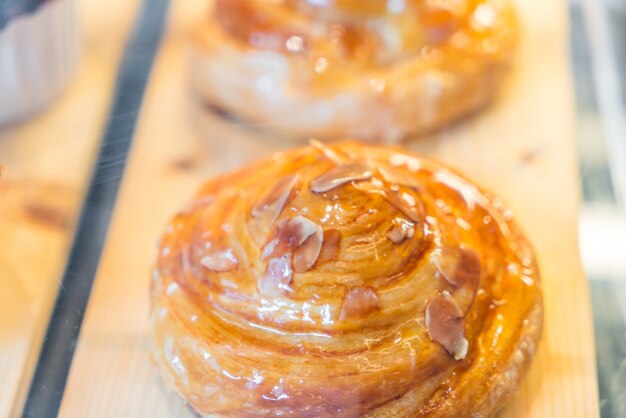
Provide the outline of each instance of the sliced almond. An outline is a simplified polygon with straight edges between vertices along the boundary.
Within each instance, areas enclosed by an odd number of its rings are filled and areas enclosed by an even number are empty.
[[[369,287],[354,287],[348,289],[344,297],[339,318],[342,321],[360,319],[362,319],[379,310],[380,309],[378,296],[373,288]]]
[[[295,188],[297,181],[296,176],[292,175],[283,178],[252,208],[252,216],[256,218],[262,218],[270,224],[272,224],[278,217],[286,205]]]
[[[473,288],[469,286],[464,286],[453,291],[452,296],[463,313],[464,317],[472,306],[476,298],[478,288]]]
[[[265,296],[279,296],[284,295],[284,293],[291,290],[290,285],[292,278],[291,254],[289,252],[281,256],[269,260],[266,270],[259,278],[258,287],[261,294]]]
[[[222,251],[218,251],[205,255],[200,259],[200,263],[205,267],[210,270],[217,272],[225,272],[230,271],[237,267],[238,263],[238,260],[230,249],[227,249]]]
[[[413,196],[405,192],[400,193],[392,192],[386,192],[384,195],[388,202],[412,221],[416,223],[422,219],[424,210],[421,201],[417,199]]]
[[[395,244],[400,244],[408,238],[414,237],[414,224],[403,219],[397,218],[393,220],[393,225],[387,234],[387,238]]]
[[[433,174],[433,180],[446,186],[450,192],[461,197],[468,211],[472,212],[478,202],[481,198],[482,194],[475,186],[470,184],[466,181],[447,171],[441,170]]]
[[[406,231],[401,228],[401,227],[394,225],[387,235],[387,238],[395,244],[399,244],[403,242],[406,238]]]
[[[292,252],[302,245],[311,235],[319,233],[321,240],[322,228],[314,222],[302,216],[296,216],[281,221],[272,237],[264,247],[262,251],[262,257],[265,259],[274,256],[280,256],[287,252]]]
[[[425,314],[425,322],[428,334],[431,339],[443,346],[443,348],[451,354],[455,360],[460,360],[466,357],[468,350],[468,342],[465,336],[463,313],[452,296],[448,292],[435,295],[431,298],[428,303]]]
[[[290,224],[294,225],[295,236],[296,240],[298,246],[302,245],[310,236],[314,234],[319,233],[321,241],[322,237],[322,229],[319,225],[307,218],[302,216],[296,216],[290,219]]]
[[[261,260],[265,260],[275,253],[277,247],[279,243],[279,242],[278,238],[273,238],[275,239],[270,240],[264,247],[261,254]]]
[[[378,170],[385,180],[389,183],[400,186],[403,186],[415,189],[419,188],[417,181],[415,177],[405,173],[403,169],[395,167],[379,167]]]
[[[371,209],[366,212],[360,214],[355,218],[354,222],[358,225],[369,225],[373,223],[373,219],[376,218],[376,212],[378,212],[374,209]]]
[[[309,236],[295,251],[293,257],[293,267],[295,272],[302,273],[308,271],[313,267],[317,260],[321,250],[323,241],[323,233],[320,226],[317,231]]]
[[[481,267],[478,255],[474,250],[467,248],[444,246],[434,250],[431,256],[431,259],[437,269],[446,281],[456,287],[461,287],[466,286],[472,288],[476,288],[479,282]]]
[[[321,249],[318,257],[316,263],[320,265],[335,258],[339,250],[341,236],[340,232],[336,229],[328,229],[323,231],[323,241]]]
[[[361,181],[369,179],[374,175],[367,165],[359,163],[354,163],[352,164],[344,164],[336,166],[313,180],[310,185],[311,190],[315,193],[323,193],[334,189],[352,181]]]
[[[326,158],[333,162],[337,164],[341,164],[345,162],[346,158],[340,155],[331,148],[316,140],[312,140],[308,143],[314,148],[321,152]]]

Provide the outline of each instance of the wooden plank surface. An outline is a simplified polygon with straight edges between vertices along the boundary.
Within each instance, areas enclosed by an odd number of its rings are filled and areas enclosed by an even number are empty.
[[[480,184],[504,197],[536,248],[544,283],[546,310],[545,334],[532,369],[516,397],[501,413],[501,417],[565,418],[598,416],[593,336],[587,285],[579,261],[576,232],[579,192],[573,133],[573,97],[567,52],[567,13],[565,1],[517,0],[523,28],[523,39],[516,69],[497,102],[487,111],[437,135],[406,144],[408,149],[424,152],[459,168]],[[291,145],[271,140],[271,134],[231,123],[200,109],[190,97],[185,80],[185,46],[189,22],[201,16],[201,2],[176,1],[173,6],[168,32],[156,63],[142,113],[136,139],[89,306],[61,408],[60,417],[193,417],[176,395],[166,390],[149,359],[148,291],[150,272],[156,249],[155,244],[168,218],[185,203],[203,179]]]
[[[0,164],[3,168],[0,184],[0,347],[0,417],[19,416],[19,410],[29,383],[57,290],[82,199],[107,114],[117,65],[129,29],[133,20],[138,1],[119,0],[103,2],[96,0],[84,0],[77,3],[81,27],[82,54],[77,72],[71,84],[51,107],[29,121],[0,130]]]

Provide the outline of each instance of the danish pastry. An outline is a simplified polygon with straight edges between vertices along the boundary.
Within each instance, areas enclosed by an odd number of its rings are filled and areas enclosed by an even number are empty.
[[[154,356],[163,376],[202,416],[395,417],[485,417],[493,415],[516,390],[536,350],[542,327],[542,298],[537,267],[530,246],[498,198],[486,193],[457,173],[429,159],[386,148],[347,142],[326,146],[317,143],[278,155],[207,182],[188,206],[171,220],[162,238],[151,289]]]
[[[516,18],[506,0],[360,0],[215,0],[208,15],[193,33],[191,75],[193,90],[204,100],[243,119],[298,137],[333,138],[354,137],[366,140],[397,141],[410,134],[417,134],[437,128],[481,107],[492,97],[509,65],[516,42]]]

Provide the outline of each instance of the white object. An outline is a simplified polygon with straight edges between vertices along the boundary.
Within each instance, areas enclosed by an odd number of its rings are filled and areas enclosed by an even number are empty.
[[[0,126],[22,119],[42,109],[54,99],[69,81],[77,64],[78,54],[78,28],[74,0],[53,0],[44,4],[31,14],[22,15],[10,21],[0,32]]]

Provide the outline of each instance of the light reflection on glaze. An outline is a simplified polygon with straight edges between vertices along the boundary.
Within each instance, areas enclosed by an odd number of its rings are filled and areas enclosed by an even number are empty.
[[[233,105],[234,100],[226,102],[224,108],[233,107],[249,118],[275,124],[277,119],[287,116],[276,112],[297,110],[312,116],[305,121],[318,120],[344,136],[373,130],[395,141],[408,133],[437,125],[438,119],[453,119],[489,100],[512,59],[517,37],[515,16],[507,1],[495,0],[454,1],[394,0],[339,0],[320,5],[320,1],[215,0],[198,31],[198,42],[202,57],[209,55],[211,61],[228,61],[228,65],[213,68],[213,62],[199,72],[202,80],[211,79],[217,90],[205,95],[223,100],[220,81],[229,87],[232,78],[239,80],[234,86],[242,91],[248,107]],[[348,109],[361,104],[363,117],[335,118],[334,111]],[[372,130],[358,126],[369,114],[380,119],[372,122]],[[299,133],[315,130],[311,123],[304,123]],[[246,81],[232,75],[246,74]]]
[[[441,396],[441,389],[452,379],[462,379],[481,364],[502,364],[529,307],[540,299],[537,270],[529,247],[513,223],[503,215],[507,211],[464,179],[432,161],[390,150],[346,143],[329,147],[335,158],[329,160],[319,148],[309,147],[287,153],[205,184],[196,199],[211,197],[211,203],[176,215],[164,233],[154,275],[153,302],[157,362],[195,409],[204,414],[220,413],[229,416],[267,416],[280,414],[357,417],[420,386],[422,395],[411,400],[416,411]],[[286,219],[305,214],[309,220],[325,229],[335,228],[341,236],[335,256],[303,273],[293,273],[289,292],[269,297],[261,294],[256,285],[269,260],[261,256],[275,225]],[[448,292],[463,302],[465,333],[470,348],[465,359],[457,361],[427,334],[424,314],[429,298],[442,292]],[[481,263],[478,284],[458,287],[442,279],[430,256],[441,247],[452,246],[475,250]],[[325,195],[311,192],[307,183],[345,160],[367,161],[375,175],[369,180],[344,184]],[[301,183],[269,226],[250,214],[251,210],[281,178],[297,173]],[[417,187],[397,187],[407,204],[421,207],[419,220],[414,223],[385,197],[392,186],[376,170],[391,167],[410,177]],[[375,293],[376,309],[339,319],[347,290],[360,287]],[[237,270],[218,272],[199,268],[203,255],[216,249],[230,249],[240,262]],[[389,229],[402,222],[413,224],[417,232],[396,243],[387,238]],[[167,345],[176,340],[176,352]],[[473,386],[489,385],[488,380]],[[208,236],[213,244],[206,246]]]

